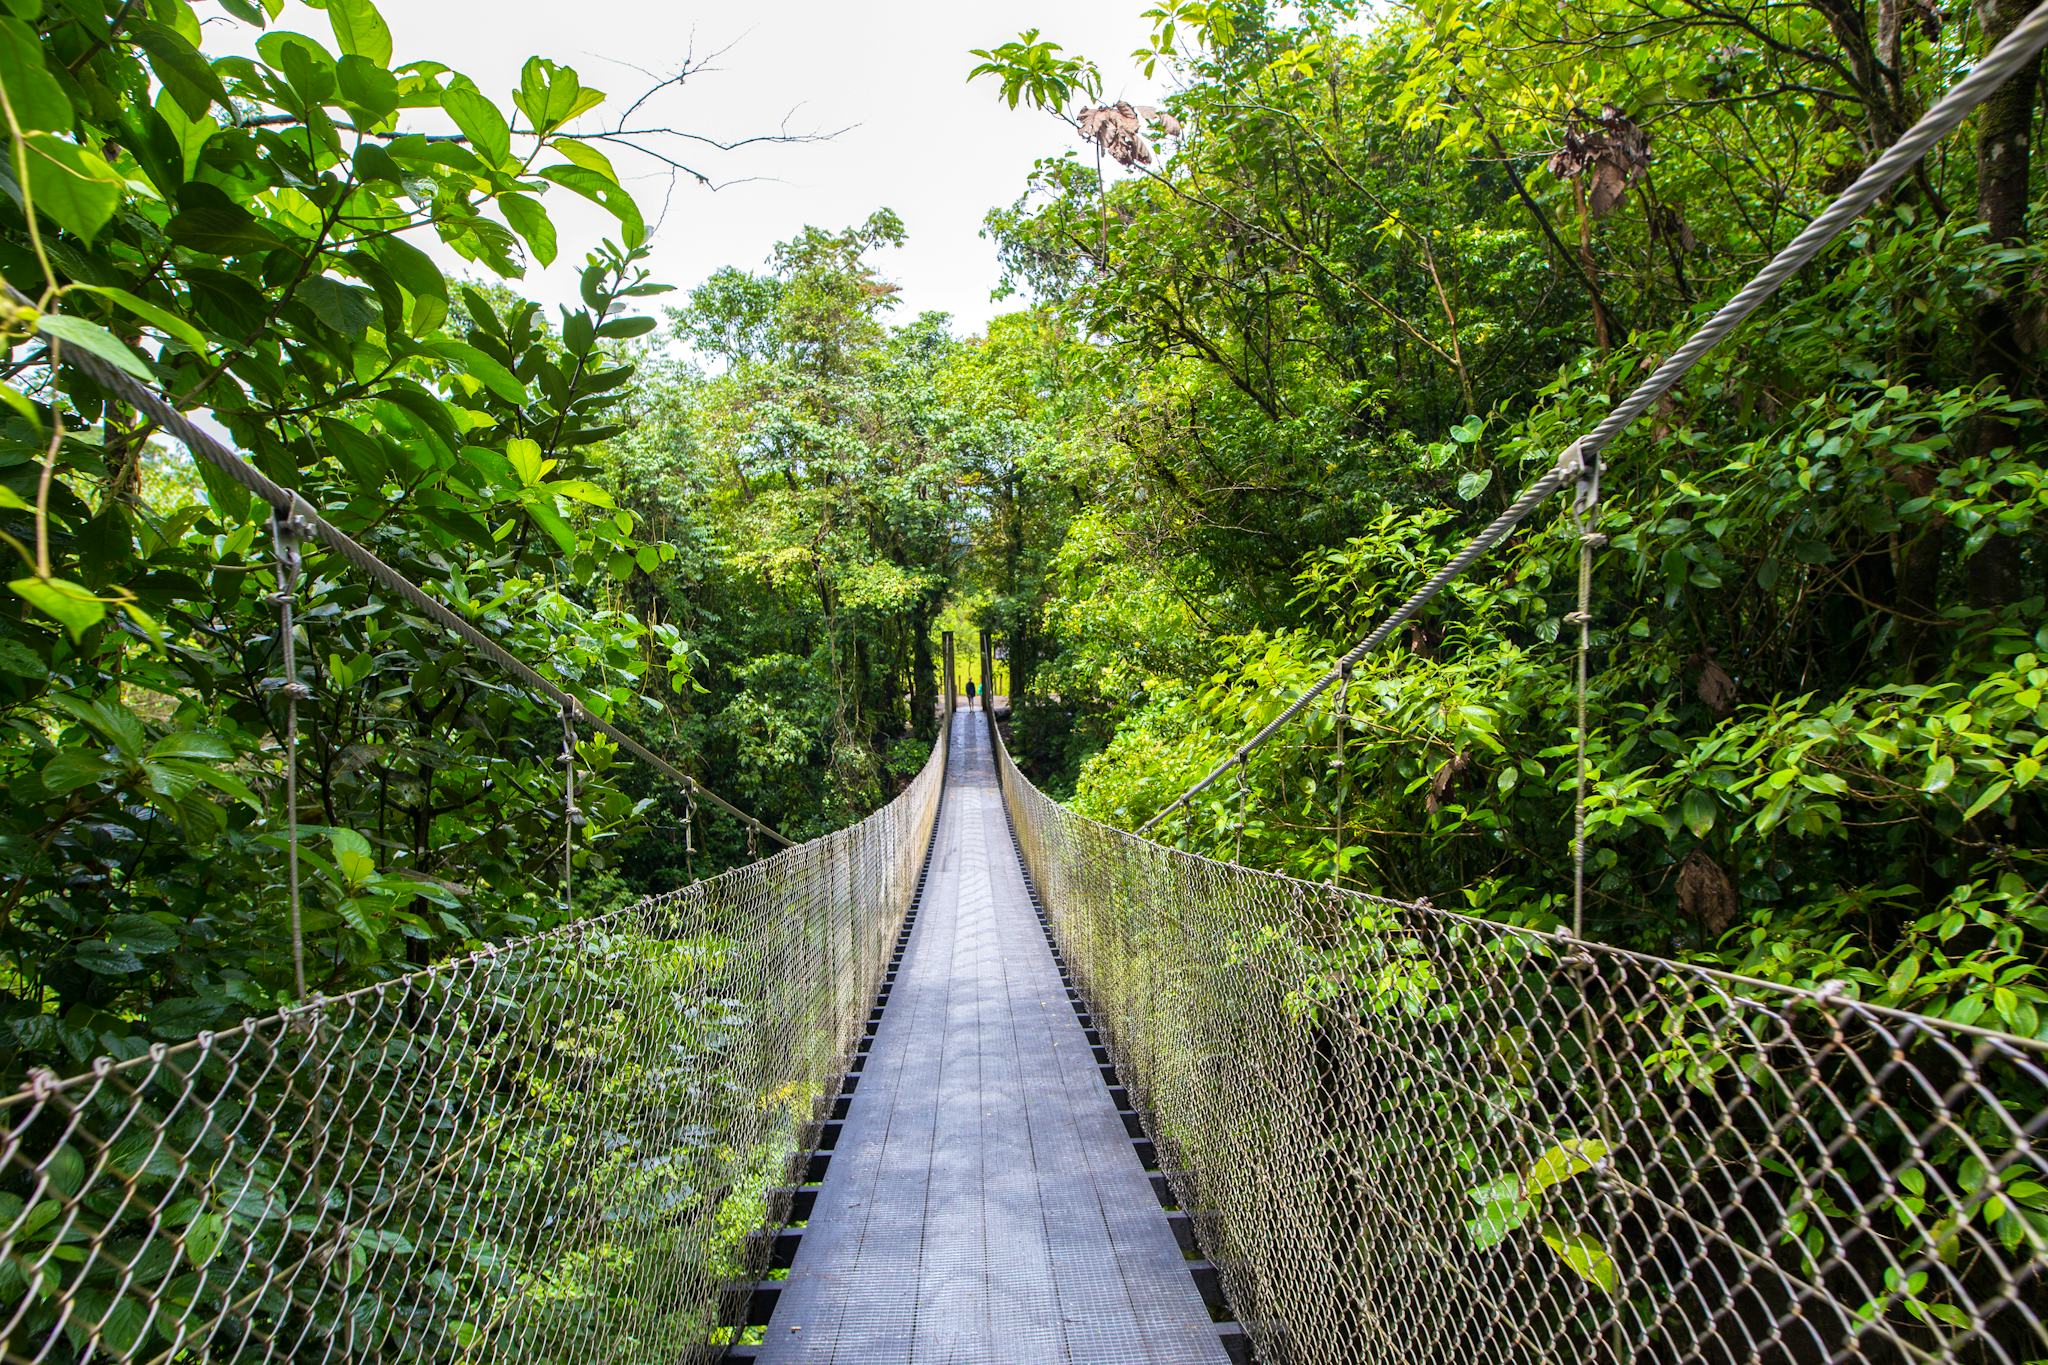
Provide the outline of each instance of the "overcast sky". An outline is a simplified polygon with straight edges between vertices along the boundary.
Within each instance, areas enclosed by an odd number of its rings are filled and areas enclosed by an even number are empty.
[[[933,308],[955,314],[957,331],[973,330],[1002,307],[988,300],[998,278],[994,247],[978,234],[986,210],[1017,198],[1033,160],[1074,145],[1072,130],[1049,115],[1006,107],[988,80],[967,84],[971,48],[992,46],[1029,27],[1102,65],[1109,95],[1148,100],[1157,92],[1132,68],[1127,55],[1146,37],[1145,0],[890,1],[754,0],[719,4],[630,0],[380,0],[395,39],[394,62],[431,57],[468,74],[506,107],[521,63],[534,53],[574,66],[583,82],[613,96],[595,118],[615,118],[626,102],[687,59],[723,50],[715,66],[635,117],[725,141],[776,131],[845,131],[828,143],[756,146],[728,154],[672,141],[667,146],[723,182],[764,177],[711,192],[679,182],[669,198],[666,171],[616,158],[651,223],[669,207],[654,240],[656,274],[686,288],[725,264],[759,269],[773,245],[806,224],[844,227],[887,205],[906,221],[908,246],[881,259],[885,273],[901,286],[899,319]],[[561,230],[565,254],[548,273],[530,273],[524,288],[548,303],[570,298],[580,253],[567,250],[615,229],[615,221],[564,191],[547,196]],[[329,38],[325,15],[293,3],[278,25]]]

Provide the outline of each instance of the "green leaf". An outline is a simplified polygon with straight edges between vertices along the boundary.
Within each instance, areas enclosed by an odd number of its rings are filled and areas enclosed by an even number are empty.
[[[263,808],[261,800],[251,788],[240,779],[217,767],[193,763],[189,765],[191,773],[198,781],[240,801],[255,811],[260,812]]]
[[[424,335],[437,329],[448,314],[448,295],[445,277],[425,252],[393,234],[372,244],[370,251],[405,291],[413,296],[414,304],[409,322],[415,334]]]
[[[73,315],[47,313],[39,316],[36,323],[38,333],[55,338],[67,345],[77,347],[137,378],[153,383],[155,377],[144,361],[109,331],[95,323]]]
[[[450,85],[442,99],[443,107],[462,133],[469,138],[472,150],[490,167],[503,167],[510,161],[511,129],[501,110],[466,77],[457,77]]]
[[[592,482],[584,480],[565,480],[548,483],[545,491],[589,504],[609,509],[615,508],[616,504],[611,494]]]
[[[62,579],[30,577],[14,580],[9,585],[16,594],[61,624],[76,642],[105,616],[105,604],[85,588]]]
[[[127,975],[142,971],[145,965],[139,956],[113,944],[97,940],[90,940],[78,945],[74,951],[74,958],[81,967],[100,975]]]
[[[1510,1174],[1468,1192],[1468,1197],[1482,1207],[1478,1216],[1466,1222],[1467,1231],[1477,1249],[1486,1250],[1501,1243],[1511,1232],[1520,1227],[1534,1210],[1534,1204],[1522,1197],[1521,1182],[1517,1176]]]
[[[1696,838],[1704,838],[1714,826],[1719,806],[1711,794],[1697,789],[1687,791],[1682,803],[1682,820]]]
[[[420,348],[430,354],[456,362],[462,371],[477,379],[495,395],[510,403],[523,405],[530,401],[527,389],[504,365],[476,347],[453,341],[429,341]]]
[[[634,200],[624,189],[598,172],[570,163],[562,163],[541,169],[539,173],[542,177],[597,203],[609,211],[620,221],[625,244],[630,247],[641,245],[645,239],[644,221]]]
[[[551,538],[564,555],[574,555],[576,548],[576,537],[551,496],[539,493],[529,493],[524,500],[524,506],[531,517]]]
[[[1525,1192],[1530,1199],[1536,1199],[1552,1187],[1590,1168],[1605,1157],[1609,1149],[1603,1141],[1575,1139],[1563,1141],[1544,1153],[1529,1167],[1524,1180]]]
[[[326,325],[352,339],[362,339],[370,324],[381,319],[381,310],[370,292],[325,276],[315,276],[304,281],[297,290],[297,298],[308,306]]]
[[[41,1166],[51,1188],[59,1195],[67,1199],[76,1196],[82,1186],[86,1169],[83,1157],[77,1150],[67,1144],[58,1148]]]
[[[402,99],[397,77],[382,66],[364,57],[350,54],[344,56],[336,63],[336,74],[341,96],[349,104],[380,123],[397,111]]]
[[[524,64],[520,85],[514,97],[515,105],[528,116],[535,134],[546,135],[579,115],[603,102],[603,92],[583,88],[574,70],[534,56]]]
[[[1541,1231],[1545,1242],[1564,1260],[1565,1264],[1584,1279],[1611,1294],[1616,1290],[1618,1278],[1614,1260],[1605,1248],[1581,1232],[1547,1226]]]
[[[150,916],[130,914],[113,917],[107,924],[108,939],[115,945],[140,956],[154,955],[170,952],[178,946],[180,939],[173,929]]]
[[[100,155],[48,132],[29,132],[21,141],[28,168],[29,191],[37,211],[64,230],[90,242],[113,216],[126,190],[125,182]]]
[[[10,383],[0,383],[0,401],[40,432],[43,426],[41,414],[33,402],[24,394]],[[26,509],[29,505],[21,500],[17,494],[14,500]]]
[[[152,759],[175,758],[228,762],[235,758],[235,750],[229,742],[215,735],[192,732],[177,732],[163,737],[150,746],[146,756]]]
[[[196,997],[179,997],[160,1001],[152,1008],[149,1019],[151,1031],[162,1037],[175,1038],[189,1038],[215,1025],[226,1011],[225,1001]]]
[[[1946,789],[1952,782],[1956,771],[1956,764],[1951,756],[1945,754],[1938,757],[1928,769],[1922,788],[1927,794],[1937,794]]]
[[[17,124],[25,130],[67,132],[73,127],[74,111],[59,82],[46,70],[42,46],[33,30],[13,19],[0,19],[0,80]]]
[[[68,694],[54,694],[48,703],[84,724],[94,733],[117,749],[123,757],[134,763],[142,758],[147,737],[142,721],[131,711],[115,702],[96,700]]]
[[[150,68],[179,107],[193,120],[207,117],[213,104],[228,105],[226,90],[206,58],[184,37],[164,26],[139,19],[131,19],[124,31],[150,58]]]
[[[577,165],[592,170],[615,182],[619,179],[617,173],[609,159],[597,148],[585,142],[570,138],[557,138],[550,141],[551,147]]]
[[[389,65],[393,50],[392,35],[386,23],[370,0],[306,0],[310,7],[327,10],[331,28],[341,52],[366,58],[381,67]]]
[[[150,1311],[146,1303],[136,1299],[123,1297],[112,1301],[98,1321],[98,1337],[108,1355],[115,1359],[133,1359],[152,1332]]]
[[[79,750],[64,750],[59,752],[45,765],[40,776],[45,789],[53,795],[63,795],[119,774],[124,769],[97,754]]]
[[[329,838],[337,870],[350,886],[361,886],[376,872],[372,846],[364,836],[352,830],[336,829],[330,831]]]
[[[552,263],[557,255],[557,238],[555,228],[541,204],[531,197],[518,194],[505,194],[499,198],[498,203],[507,220],[534,253],[535,258],[544,267]]]
[[[1471,501],[1480,496],[1491,484],[1493,477],[1493,472],[1491,468],[1464,473],[1458,480],[1456,487],[1457,496],[1462,500]]]
[[[204,353],[208,346],[203,334],[191,323],[159,306],[117,287],[75,283],[68,289],[89,292],[108,299],[145,322],[172,336],[197,352]]]
[[[194,1269],[203,1268],[211,1261],[222,1243],[227,1221],[222,1215],[208,1212],[198,1215],[184,1231],[183,1240],[185,1261]]]
[[[1985,810],[2003,798],[2012,787],[2009,781],[2001,780],[1986,789],[1965,811],[1965,819],[1973,819]]]
[[[660,321],[652,316],[618,316],[609,320],[596,329],[595,336],[605,339],[633,339],[650,333],[658,327]]]
[[[280,245],[279,238],[245,209],[229,202],[212,202],[205,192],[210,186],[188,186],[182,197],[195,202],[185,203],[164,229],[175,243],[205,255],[234,256],[271,251]]]
[[[552,462],[544,461],[539,443],[529,438],[513,438],[507,442],[505,459],[520,480],[523,487],[534,487],[551,466]]]

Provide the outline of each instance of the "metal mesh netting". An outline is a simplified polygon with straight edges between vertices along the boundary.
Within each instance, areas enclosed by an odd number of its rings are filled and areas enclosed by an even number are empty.
[[[2018,1362],[2048,1360],[2041,1271],[2048,1256],[2048,1048],[2029,1041],[1435,910],[1314,885],[1181,853],[1075,815],[1035,790],[1003,756],[1001,774],[1024,856],[1119,1074],[1155,1137],[1161,1163],[1266,1365],[1312,1362]]]
[[[44,1074],[0,1105],[0,1353],[7,1360],[680,1362],[718,1355],[724,1291],[753,1277],[771,1200],[851,1053],[915,886],[941,793],[944,738],[905,793],[857,825],[687,888],[376,986],[58,1079]]]

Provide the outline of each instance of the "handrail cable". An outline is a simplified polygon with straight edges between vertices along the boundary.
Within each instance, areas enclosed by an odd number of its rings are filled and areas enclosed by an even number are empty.
[[[620,726],[590,712],[577,697],[552,682],[326,519],[296,490],[277,483],[187,417],[160,394],[108,363],[74,346],[64,357],[65,363],[76,365],[103,387],[142,412],[194,454],[270,505],[280,519],[301,521],[305,532],[408,602],[537,693],[559,705],[570,724],[580,718],[666,778],[728,813],[752,832],[757,832],[788,848],[795,842],[651,751]],[[9,286],[16,303],[31,302]]]
[[[1548,498],[1598,467],[1600,455],[1611,441],[1669,392],[1695,365],[1917,164],[1925,153],[2048,44],[2048,5],[2041,5],[2022,22],[1795,237],[1680,347],[1587,434],[1565,448],[1555,465],[1526,488],[1514,503],[1420,588],[1277,715],[1204,776],[1137,828],[1141,835],[1217,781],[1299,715],[1356,663],[1375,650],[1504,538]]]

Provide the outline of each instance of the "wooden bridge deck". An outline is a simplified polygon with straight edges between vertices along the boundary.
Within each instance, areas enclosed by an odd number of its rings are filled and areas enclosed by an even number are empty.
[[[1228,1362],[1225,1352],[1072,1008],[1030,900],[1004,814],[983,714],[956,714],[947,782],[929,876],[905,957],[797,1255],[758,1354],[759,1361],[881,1365],[893,1362],[1006,1365]]]

